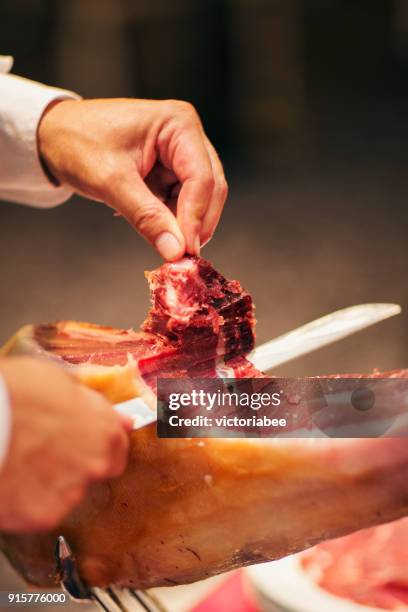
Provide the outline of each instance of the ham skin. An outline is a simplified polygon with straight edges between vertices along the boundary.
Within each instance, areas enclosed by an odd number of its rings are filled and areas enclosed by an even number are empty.
[[[131,432],[128,467],[119,478],[92,485],[82,503],[51,533],[23,534],[2,533],[1,547],[15,568],[30,583],[47,588],[57,580],[54,552],[56,536],[63,533],[75,554],[81,575],[88,584],[99,586],[114,585],[144,588],[188,583],[241,566],[274,559],[305,549],[324,540],[408,515],[408,446],[404,439],[327,440],[158,439],[154,424]],[[229,281],[215,271],[209,263],[198,258],[186,258],[174,264],[166,264],[148,275],[153,305],[140,332],[66,321],[49,325],[25,326],[4,347],[3,354],[31,354],[50,359],[69,369],[85,383],[117,402],[140,395],[154,408],[156,376],[201,377],[231,374],[236,377],[263,377],[245,357],[254,347],[254,314],[251,296],[235,281]]]

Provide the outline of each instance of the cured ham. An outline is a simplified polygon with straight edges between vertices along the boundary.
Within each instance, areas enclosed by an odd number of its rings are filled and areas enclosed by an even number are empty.
[[[112,584],[142,588],[190,582],[248,564],[274,559],[309,547],[321,541],[408,515],[408,448],[404,439],[340,440],[157,439],[154,424],[131,432],[129,463],[121,477],[91,486],[82,504],[66,517],[56,532],[28,535],[2,534],[2,547],[12,564],[31,583],[47,587],[57,580],[54,553],[56,536],[63,533],[75,553],[82,578],[91,585],[104,586]],[[48,325],[26,326],[7,343],[2,354],[28,353],[55,360],[115,402],[140,395],[154,407],[157,375],[168,377],[232,375],[236,377],[263,377],[246,358],[254,345],[254,315],[252,299],[237,281],[228,281],[199,257],[165,265],[148,275],[153,305],[140,332],[66,321]]]
[[[74,321],[61,321],[51,324],[24,327],[3,347],[3,354],[32,354],[53,359],[70,369],[88,385],[102,392],[115,403],[140,395],[154,409],[156,404],[155,391],[157,377],[214,377],[219,373],[233,377],[263,376],[243,357],[254,348],[254,308],[251,296],[243,289],[238,281],[230,281],[214,270],[210,263],[202,259],[191,257],[176,263],[166,263],[156,271],[146,274],[150,287],[152,307],[140,331],[119,329]]]
[[[319,586],[340,597],[353,600],[358,603],[387,610],[408,610],[408,517],[398,521],[359,532],[321,544],[302,555],[302,565],[305,570]]]

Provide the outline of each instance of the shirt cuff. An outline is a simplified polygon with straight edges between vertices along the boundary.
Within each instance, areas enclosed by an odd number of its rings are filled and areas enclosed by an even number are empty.
[[[0,471],[5,461],[9,445],[11,430],[11,411],[9,397],[6,385],[2,377],[0,375]]]
[[[73,190],[65,186],[57,186],[52,184],[44,171],[39,158],[37,143],[37,129],[44,112],[50,103],[56,100],[69,99],[81,99],[75,93],[65,90],[46,86],[17,76],[6,74],[0,74],[0,148],[2,163],[0,169],[0,198],[40,207],[49,207],[57,205],[65,201],[73,194]]]

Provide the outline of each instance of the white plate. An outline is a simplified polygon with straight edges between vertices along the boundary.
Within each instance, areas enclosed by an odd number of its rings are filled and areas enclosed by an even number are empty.
[[[258,602],[264,612],[274,612],[281,609],[287,612],[384,612],[383,609],[360,605],[349,600],[338,597],[319,587],[315,583],[303,570],[299,561],[300,555],[292,555],[280,560],[252,566],[245,569],[245,574],[254,591]]]

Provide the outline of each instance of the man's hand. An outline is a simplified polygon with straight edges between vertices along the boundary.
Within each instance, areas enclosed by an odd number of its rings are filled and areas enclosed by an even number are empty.
[[[40,154],[51,175],[60,183],[69,185],[79,193],[93,199],[104,202],[124,216],[159,252],[166,260],[176,260],[185,253],[198,254],[200,247],[210,239],[218,223],[227,194],[227,187],[221,163],[204,130],[196,111],[189,103],[171,100],[161,101],[122,99],[108,100],[60,101],[49,107],[41,120],[38,131],[38,142]]]
[[[10,397],[12,425],[11,442],[6,461],[0,472],[0,529],[20,532],[46,530],[56,527],[64,515],[80,502],[89,483],[96,480],[117,476],[123,471],[127,460],[129,421],[116,413],[108,401],[100,394],[83,386],[61,368],[39,359],[13,357],[0,360],[0,371],[6,383]]]

